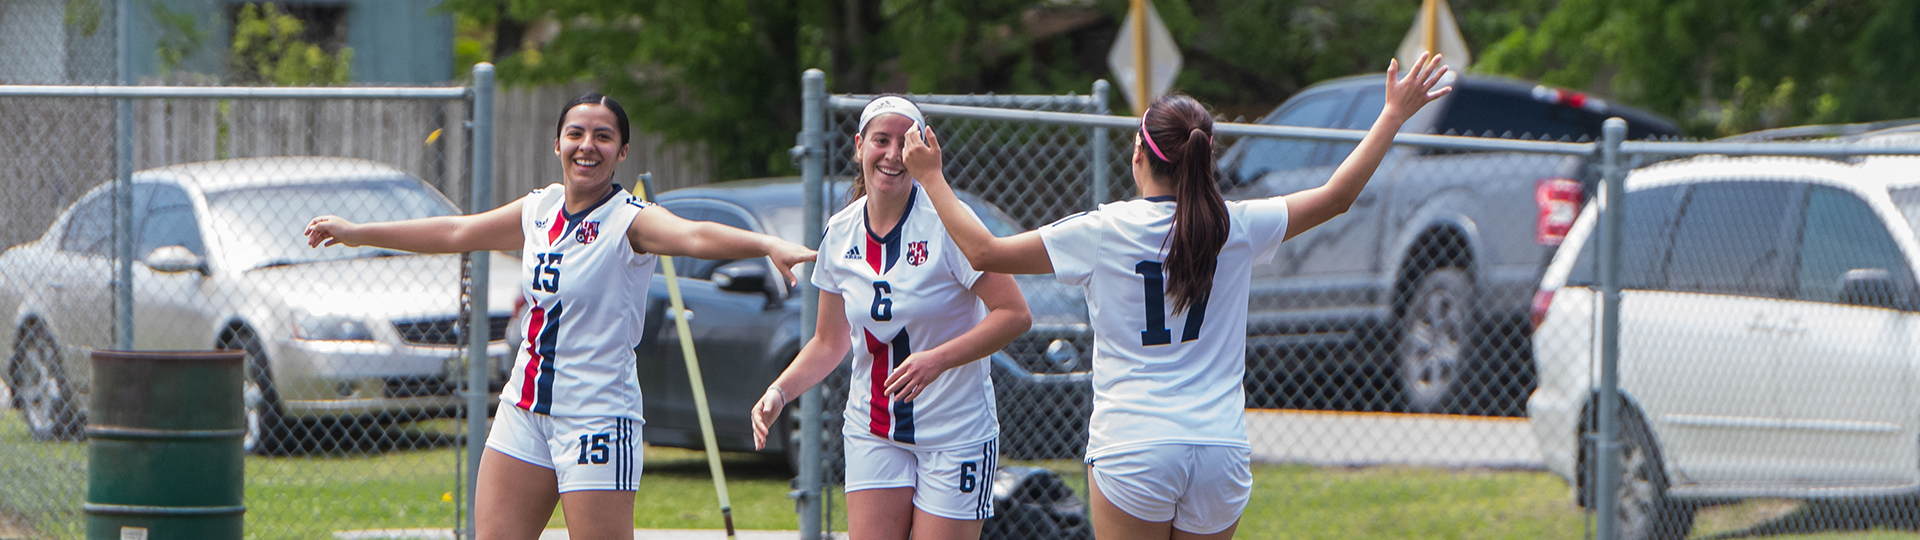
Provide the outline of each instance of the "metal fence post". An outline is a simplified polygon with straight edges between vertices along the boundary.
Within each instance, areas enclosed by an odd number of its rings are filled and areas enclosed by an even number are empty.
[[[824,144],[826,95],[824,73],[817,69],[809,69],[803,75],[803,123],[798,142],[802,165],[805,212],[805,241],[808,248],[818,249],[823,232],[825,199],[823,195],[826,158]],[[823,492],[822,412],[824,407],[821,385],[817,385],[802,395],[800,402],[800,470],[799,485],[792,495],[797,498],[800,537],[804,540],[820,540],[823,528],[822,498]],[[818,292],[809,279],[814,265],[809,262],[800,279],[804,303],[802,323],[802,343],[809,342],[813,337],[818,315]]]
[[[489,283],[490,255],[487,250],[470,252],[471,272],[467,381],[465,394],[467,411],[466,517],[464,525],[470,539],[475,537],[474,508],[480,459],[483,453],[488,429],[486,412],[490,395],[488,383],[490,365],[487,352],[490,334]],[[470,211],[474,213],[484,212],[493,206],[492,161],[494,140],[493,125],[494,66],[483,62],[473,66],[473,89],[470,114],[472,118],[471,149]]]
[[[1598,394],[1597,435],[1595,454],[1595,476],[1590,497],[1594,504],[1596,519],[1596,538],[1606,540],[1617,539],[1617,487],[1620,480],[1618,378],[1620,281],[1619,274],[1626,171],[1621,146],[1627,130],[1626,121],[1616,117],[1604,121],[1602,152],[1604,190],[1600,203],[1601,234],[1600,238],[1599,269],[1603,297],[1600,334],[1601,372]]]
[[[1090,166],[1092,174],[1088,208],[1092,210],[1105,201],[1109,195],[1109,176],[1110,172],[1109,157],[1110,146],[1107,129],[1103,127],[1093,127],[1090,141],[1092,162]],[[1093,113],[1103,115],[1111,114],[1108,103],[1111,83],[1104,79],[1094,81],[1092,88],[1092,95],[1095,105]]]
[[[116,267],[113,287],[116,319],[114,324],[118,349],[130,351],[134,348],[132,267],[134,255],[131,176],[133,169],[133,116],[131,99],[116,100],[116,173],[114,198]],[[131,86],[134,80],[130,66],[131,46],[129,35],[130,25],[131,0],[118,0],[116,17],[117,69],[120,85]]]

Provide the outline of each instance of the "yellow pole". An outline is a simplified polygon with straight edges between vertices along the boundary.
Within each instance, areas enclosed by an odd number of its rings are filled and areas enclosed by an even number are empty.
[[[1134,37],[1136,57],[1135,64],[1135,93],[1136,101],[1133,105],[1136,113],[1144,114],[1151,101],[1149,95],[1150,81],[1150,51],[1147,27],[1148,0],[1131,0],[1131,11],[1134,22],[1131,29]]]
[[[669,312],[673,317],[693,391],[708,462],[715,486],[728,539],[736,538],[731,512],[729,494],[726,487],[724,474],[719,457],[707,399],[687,320],[692,314],[685,310],[671,256],[660,256],[657,264],[664,270],[670,301]],[[643,200],[648,200],[647,185],[651,180],[651,173],[643,173],[634,185],[634,194]]]
[[[1426,52],[1432,53],[1436,52],[1437,45],[1438,17],[1438,0],[1423,0],[1423,10],[1425,18],[1424,45]]]

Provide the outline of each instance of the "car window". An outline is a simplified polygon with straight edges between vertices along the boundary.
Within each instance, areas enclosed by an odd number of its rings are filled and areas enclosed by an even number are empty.
[[[1716,182],[1696,185],[1678,219],[1668,263],[1666,289],[1675,291],[1782,298],[1787,287],[1783,269],[1785,253],[1783,232],[1790,184],[1776,182]]]
[[[707,205],[697,201],[664,201],[659,204],[674,214],[678,217],[692,221],[707,221]],[[673,257],[673,270],[677,276],[688,276],[692,263],[692,259],[687,257]],[[666,265],[656,264],[656,274],[666,274]]]
[[[756,227],[752,225],[750,217],[742,210],[705,201],[670,201],[661,203],[678,216],[691,221],[700,221],[713,222],[744,230],[758,232]],[[733,260],[708,260],[689,257],[675,257],[675,271],[681,277],[705,280],[710,278],[713,270]]]
[[[1360,130],[1369,130],[1384,108],[1385,94],[1384,85],[1369,85],[1359,89],[1353,105],[1344,123],[1338,126],[1343,129]],[[1357,145],[1353,143],[1330,143],[1330,149],[1325,156],[1325,163],[1342,163]]]
[[[72,211],[60,244],[60,250],[94,256],[110,256],[113,246],[113,228],[112,189],[104,189],[95,192],[89,197],[76,205]]]
[[[135,257],[144,257],[157,248],[169,246],[182,246],[198,256],[205,257],[206,253],[192,203],[183,189],[169,185],[156,185],[145,193],[147,201],[136,201],[136,205],[145,204],[146,210],[139,216],[140,222],[135,227],[139,237]]]
[[[1435,129],[1442,134],[1471,134],[1475,136],[1512,137],[1524,137],[1537,140],[1544,137],[1556,140],[1591,140],[1599,134],[1605,117],[1577,108],[1551,104],[1524,96],[1468,88],[1464,89],[1456,88],[1444,114]]]
[[[1663,284],[1667,251],[1673,237],[1674,223],[1679,208],[1686,195],[1686,186],[1665,186],[1631,192],[1626,197],[1626,215],[1622,224],[1621,267],[1621,288],[1626,289],[1657,289]],[[1588,235],[1578,259],[1568,279],[1569,286],[1598,286],[1598,278],[1596,250],[1600,235],[1597,228]]]
[[[1805,220],[1801,235],[1796,298],[1801,300],[1836,303],[1840,302],[1841,279],[1850,269],[1884,269],[1894,276],[1897,291],[1913,291],[1913,277],[1897,244],[1880,220],[1864,201],[1853,195],[1830,187],[1818,186],[1810,189],[1804,211]]]
[[[1254,137],[1240,142],[1246,148],[1237,152],[1240,158],[1233,171],[1234,176],[1243,181],[1250,181],[1270,172],[1283,171],[1322,164],[1325,158],[1317,153],[1326,145],[1315,141]],[[1302,97],[1263,120],[1262,124],[1306,127],[1330,127],[1342,119],[1340,115],[1351,93],[1329,91],[1323,93]]]
[[[358,223],[391,221],[453,215],[459,211],[446,198],[425,183],[411,177],[395,177],[385,179],[274,186],[257,186],[206,192],[209,220],[207,229],[217,236],[222,259],[234,269],[248,269],[336,260],[403,255],[398,251],[367,246],[353,247],[335,246],[324,249],[310,249],[302,232],[313,216],[333,214]]]

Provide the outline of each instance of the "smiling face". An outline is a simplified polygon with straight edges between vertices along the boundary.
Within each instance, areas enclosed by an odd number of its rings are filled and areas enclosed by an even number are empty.
[[[910,118],[897,114],[884,114],[874,119],[868,124],[866,132],[856,136],[856,155],[861,167],[862,178],[868,192],[876,197],[905,197],[911,188],[912,182],[908,176],[903,157],[906,133],[914,124]]]
[[[618,164],[626,159],[627,145],[622,142],[615,114],[605,106],[594,104],[582,104],[567,111],[559,135],[555,141],[555,152],[562,165],[565,184],[572,187],[597,187],[608,184]]]

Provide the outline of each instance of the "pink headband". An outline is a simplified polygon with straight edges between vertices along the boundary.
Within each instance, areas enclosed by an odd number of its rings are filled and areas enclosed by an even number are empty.
[[[1141,138],[1144,139],[1151,150],[1161,161],[1171,163],[1171,162],[1161,151],[1153,141],[1147,130],[1146,121],[1146,115],[1143,113],[1140,130]],[[1204,132],[1202,133],[1206,135],[1210,145],[1212,142],[1212,135]]]

